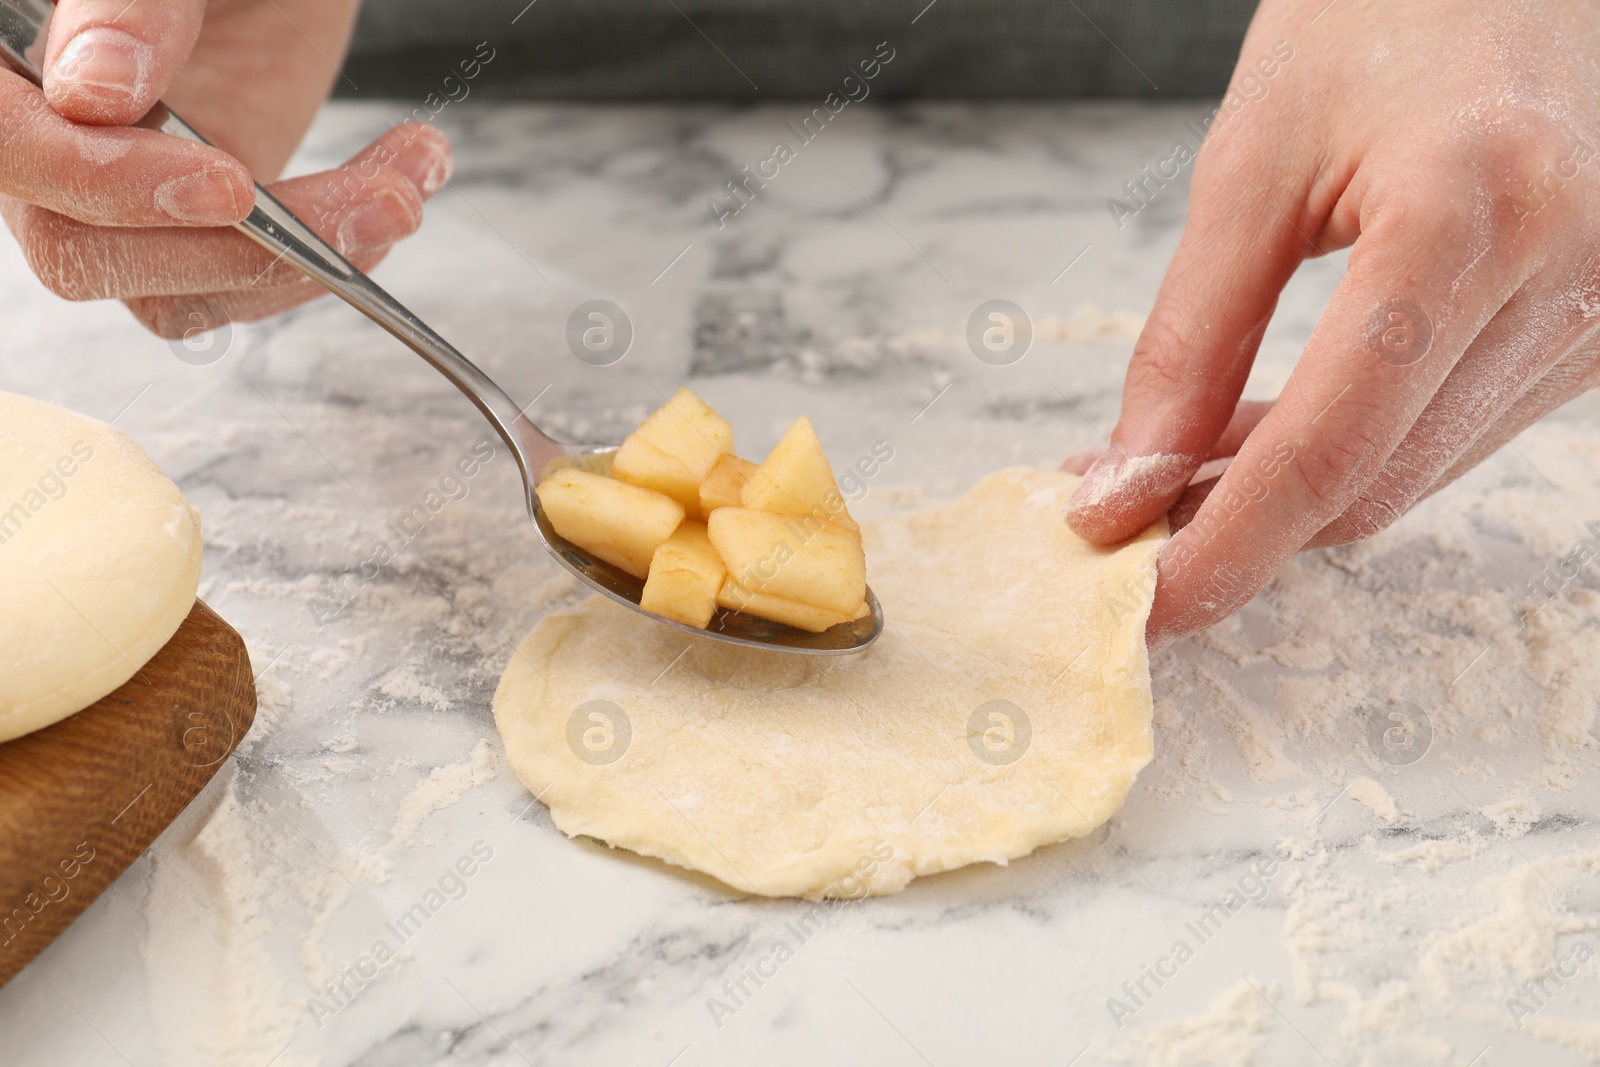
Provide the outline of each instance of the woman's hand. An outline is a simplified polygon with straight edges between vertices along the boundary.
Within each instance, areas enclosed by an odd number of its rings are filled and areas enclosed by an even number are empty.
[[[0,66],[0,209],[35,272],[52,291],[70,300],[121,298],[145,326],[166,337],[277,313],[323,291],[229,226],[251,212],[255,181],[269,181],[281,171],[335,80],[353,25],[357,0],[60,0],[41,53],[30,57],[45,74],[43,90]],[[339,170],[273,183],[270,191],[359,266],[368,269],[421,224],[422,202],[448,178],[451,154],[443,137],[430,126],[410,124],[392,129]],[[211,148],[142,128],[129,128],[160,99],[216,144]]]
[[[1264,0],[1248,33],[1233,84],[1244,104],[1218,119],[1196,160],[1187,228],[1133,356],[1111,448],[1095,460],[1066,508],[1071,527],[1095,543],[1115,543],[1141,530],[1173,506],[1206,459],[1233,456],[1232,463],[1189,523],[1163,548],[1147,640],[1153,650],[1210,625],[1249,601],[1294,552],[1371,537],[1552,409],[1600,381],[1600,6],[1589,0],[1422,0],[1402,5],[1371,0]],[[1276,297],[1302,260],[1353,244],[1348,269],[1276,403],[1238,403]],[[1269,80],[1257,73],[1257,57],[1293,50]]]

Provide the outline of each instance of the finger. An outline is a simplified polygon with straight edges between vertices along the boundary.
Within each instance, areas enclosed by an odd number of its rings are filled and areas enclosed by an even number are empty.
[[[1439,477],[1422,496],[1427,497],[1450,484],[1516,437],[1534,423],[1583,393],[1600,385],[1600,347],[1591,342],[1584,351],[1576,352],[1557,365],[1531,389],[1526,392]]]
[[[132,298],[124,302],[138,321],[153,333],[168,339],[182,339],[196,333],[206,333],[232,323],[258,321],[287,311],[328,294],[328,290],[312,280],[302,277],[298,280],[285,284],[195,295]],[[367,252],[357,253],[350,260],[362,272],[371,271],[387,256],[390,246]]]
[[[177,228],[121,229],[90,227],[26,204],[7,211],[7,218],[31,267],[51,291],[67,300],[122,299],[282,285],[301,277],[292,265],[231,228],[188,230]],[[357,199],[340,206],[331,214],[318,217],[309,208],[304,178],[286,182],[279,200],[307,221],[345,256],[387,245],[416,231],[421,221],[421,197],[406,178],[386,173],[368,183]]]
[[[1236,456],[1246,440],[1272,408],[1276,400],[1262,401],[1240,400],[1230,421],[1206,457],[1208,461]]]
[[[1249,434],[1271,408],[1274,401],[1240,400],[1230,421],[1206,457],[1207,461],[1233,457]],[[1071,454],[1063,461],[1060,470],[1082,476],[1108,450],[1103,447],[1095,447]]]
[[[1169,534],[1175,534],[1192,522],[1205,500],[1221,481],[1221,475],[1193,482],[1188,485],[1167,513]]]
[[[71,300],[173,296],[286,284],[301,277],[294,268],[233,229],[123,229],[88,226],[49,211],[13,203],[3,209],[30,265],[52,291]],[[450,172],[449,143],[430,127],[399,127],[386,133],[340,169],[274,183],[269,190],[291,210],[346,256],[388,246],[416,231],[421,222],[423,200],[440,188]]]
[[[99,125],[130,125],[145,115],[163,94],[193,48],[205,12],[206,0],[60,0],[51,19],[43,67],[45,97],[58,113],[75,122]]]
[[[1555,396],[1572,375],[1552,373],[1573,349],[1591,337],[1599,324],[1584,319],[1582,309],[1563,297],[1574,289],[1565,277],[1555,284],[1545,279],[1520,291],[1474,340],[1387,463],[1344,512],[1315,535],[1305,547],[1318,548],[1366,539],[1386,528],[1438,485],[1450,469],[1529,392],[1550,396],[1547,378],[1555,378]],[[1533,408],[1547,410],[1539,400]]]
[[[1096,461],[1067,503],[1065,518],[1077,533],[1096,543],[1114,543],[1138,533],[1168,509],[1215,446],[1233,414],[1277,296],[1310,247],[1298,231],[1315,232],[1316,224],[1295,224],[1266,198],[1296,204],[1305,202],[1304,188],[1271,186],[1269,163],[1256,159],[1254,151],[1227,148],[1242,141],[1220,142],[1227,151],[1209,156],[1203,150],[1197,164],[1191,218],[1133,354],[1125,382],[1122,411],[1106,454]]]
[[[80,126],[52,110],[36,87],[8,70],[0,69],[0,167],[0,193],[36,204],[85,223],[107,226],[223,226],[246,217],[254,201],[253,178],[243,165],[219,149],[150,130]]]
[[[1352,254],[1349,274],[1337,290],[1279,400],[1258,425],[1191,522],[1170,539],[1160,552],[1161,575],[1147,635],[1153,648],[1211,624],[1234,611],[1264,586],[1273,573],[1321,528],[1344,512],[1389,459],[1472,341],[1524,280],[1521,259],[1513,250],[1465,274],[1475,253],[1463,236],[1475,231],[1444,212],[1427,222],[1405,221],[1406,211],[1394,210],[1370,220]],[[1490,238],[1513,248],[1511,238],[1496,232]]]

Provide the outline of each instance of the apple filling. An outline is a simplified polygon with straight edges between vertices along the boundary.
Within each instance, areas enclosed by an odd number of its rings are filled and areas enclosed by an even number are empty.
[[[624,440],[612,463],[611,478],[565,467],[548,476],[536,490],[554,530],[568,541],[646,582],[640,604],[647,612],[706,629],[719,606],[817,633],[865,615],[866,569],[859,527],[849,514],[835,478],[809,420],[799,417],[759,466],[734,454],[732,427],[688,389],[682,389]]]

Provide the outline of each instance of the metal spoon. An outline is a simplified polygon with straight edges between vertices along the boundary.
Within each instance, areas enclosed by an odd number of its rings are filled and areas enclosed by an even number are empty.
[[[558,466],[572,465],[607,472],[615,446],[563,445],[541,431],[497,384],[409,310],[353,266],[259,184],[254,209],[236,228],[368,316],[416,352],[471,399],[508,445],[516,459],[525,487],[527,508],[540,541],[573,575],[613,600],[680,630],[735,644],[815,655],[833,655],[860,651],[876,641],[885,623],[881,607],[869,588],[865,594],[871,615],[813,634],[750,615],[719,610],[705,631],[644,611],[639,606],[644,582],[582,550],[556,533],[541,506],[534,486]],[[0,0],[0,54],[23,76],[40,86],[43,78],[28,54],[42,52],[53,0]],[[158,104],[137,125],[205,144],[207,140],[162,104]]]

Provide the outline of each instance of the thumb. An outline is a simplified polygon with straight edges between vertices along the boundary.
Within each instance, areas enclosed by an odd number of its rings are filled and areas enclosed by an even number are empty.
[[[61,0],[51,19],[43,69],[45,97],[55,111],[74,122],[98,125],[131,125],[144,115],[164,93],[193,48],[205,12],[206,0]]]

